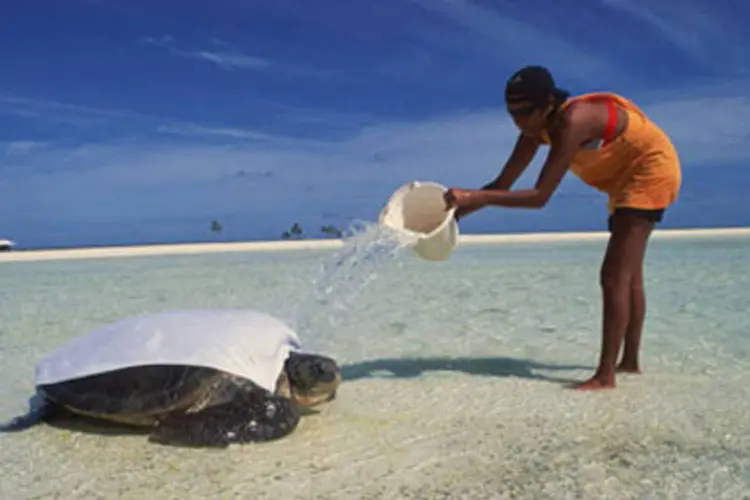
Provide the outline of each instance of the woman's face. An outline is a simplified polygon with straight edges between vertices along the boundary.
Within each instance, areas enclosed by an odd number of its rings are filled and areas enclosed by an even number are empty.
[[[538,137],[546,124],[546,119],[549,112],[550,106],[541,106],[528,101],[521,101],[519,102],[507,103],[507,107],[508,111],[516,125],[521,131],[525,135],[534,137]]]

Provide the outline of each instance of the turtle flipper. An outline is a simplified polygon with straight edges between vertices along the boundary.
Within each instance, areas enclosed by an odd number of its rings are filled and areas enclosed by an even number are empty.
[[[62,410],[58,405],[46,398],[38,394],[29,399],[29,408],[26,414],[18,416],[9,421],[4,423],[0,423],[0,432],[17,432],[26,430],[36,425],[57,415]]]
[[[257,389],[253,391],[238,394],[232,401],[203,409],[197,412],[176,414],[161,421],[150,435],[150,441],[162,444],[182,446],[213,447],[225,447],[237,443],[264,442],[281,438],[291,433],[299,423],[300,414],[294,403],[287,399]]]

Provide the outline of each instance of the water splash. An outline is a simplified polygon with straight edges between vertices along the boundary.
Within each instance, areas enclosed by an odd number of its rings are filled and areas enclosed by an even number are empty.
[[[395,262],[402,250],[415,243],[415,235],[372,223],[360,222],[351,226],[344,238],[343,247],[324,259],[312,284],[312,290],[308,298],[299,305],[292,321],[300,334],[307,335],[326,327],[341,325],[346,319],[351,308],[357,299],[370,283],[377,279],[380,271],[390,262]],[[324,321],[328,325],[321,325],[319,321]]]

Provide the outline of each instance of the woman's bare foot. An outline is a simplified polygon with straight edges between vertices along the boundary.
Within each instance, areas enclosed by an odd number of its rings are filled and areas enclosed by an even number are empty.
[[[591,390],[612,389],[616,387],[615,381],[614,377],[599,377],[595,376],[581,383],[574,385],[572,389],[581,390]]]

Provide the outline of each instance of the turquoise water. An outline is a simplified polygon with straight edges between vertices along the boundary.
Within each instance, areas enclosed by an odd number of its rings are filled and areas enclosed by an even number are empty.
[[[598,271],[605,242],[463,246],[445,263],[421,262],[408,251],[386,263],[344,314],[333,314],[313,299],[313,282],[331,251],[166,256],[92,260],[0,263],[0,421],[23,411],[32,389],[35,360],[67,339],[124,316],[172,308],[249,306],[291,319],[304,317],[303,343],[340,359],[347,379],[335,403],[321,415],[308,418],[289,439],[267,445],[216,451],[175,449],[149,445],[143,436],[93,433],[41,425],[25,433],[0,435],[0,498],[194,498],[732,498],[750,498],[750,314],[747,309],[749,239],[654,240],[650,245],[646,274],[649,313],[643,339],[643,375],[620,376],[617,390],[581,394],[564,388],[563,383],[589,377],[598,357],[600,326]]]

